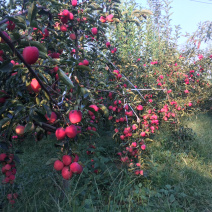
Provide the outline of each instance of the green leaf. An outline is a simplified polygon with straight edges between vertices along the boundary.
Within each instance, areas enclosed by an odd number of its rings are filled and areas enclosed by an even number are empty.
[[[0,122],[0,129],[1,129],[3,125],[9,121],[10,121],[10,118],[7,117],[3,118]]]
[[[101,104],[99,104],[98,107],[100,108],[100,112],[102,112],[107,119],[109,115],[109,112],[106,106]]]
[[[88,172],[88,168],[86,166],[83,170],[83,171],[87,176]]]
[[[30,27],[32,23],[32,22],[35,18],[37,13],[37,8],[35,0],[28,9],[28,19],[30,23]]]
[[[90,90],[84,87],[83,87],[81,88],[80,89],[80,94],[85,98],[87,98],[89,96],[90,92]]]
[[[87,66],[81,65],[80,66],[76,66],[75,69],[88,71],[91,72],[93,71]]]
[[[63,72],[60,68],[58,71],[58,75],[60,79],[64,84],[68,86],[68,89],[75,87],[74,86],[71,80],[65,73],[66,72]]]
[[[175,198],[173,194],[171,194],[169,198],[169,199],[171,203],[175,201]]]
[[[46,165],[51,165],[52,164],[57,160],[59,159],[57,158],[53,158],[49,159],[46,163]]]
[[[32,21],[30,25],[32,27],[39,28],[37,21],[33,20]]]
[[[52,111],[50,110],[52,109],[48,108],[50,107],[44,104],[43,106],[44,106],[46,112],[48,117],[50,118],[51,116]]]
[[[37,96],[36,98],[36,104],[39,105],[40,104],[40,100]]]
[[[43,81],[46,83],[48,83],[48,82],[42,73],[38,72],[38,75],[42,80]]]
[[[36,110],[37,115],[33,115],[32,118],[34,120],[38,122],[46,122],[47,121],[44,115],[37,111]]]
[[[22,29],[25,30],[26,29],[26,25],[21,23],[17,23],[17,26]]]
[[[31,130],[31,126],[32,128],[33,124],[34,123],[30,122],[28,123],[27,123],[26,127],[25,125],[24,133],[30,132]]]

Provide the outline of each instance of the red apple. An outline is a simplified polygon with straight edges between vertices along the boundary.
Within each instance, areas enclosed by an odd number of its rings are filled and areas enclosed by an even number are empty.
[[[92,108],[93,108],[97,113],[99,109],[98,106],[94,105],[93,105],[88,106]]]
[[[64,11],[63,9],[62,15],[65,16],[69,16],[69,11],[65,9]]]
[[[58,171],[61,171],[62,170],[64,166],[63,162],[59,161],[61,160],[56,160],[54,163],[54,169]]]
[[[25,47],[23,51],[23,57],[26,62],[31,65],[32,64],[36,63],[37,59],[38,61],[39,55],[39,51],[37,47],[31,46],[27,46],[29,47]]]
[[[38,81],[36,80],[38,79],[33,78],[30,84],[31,89],[36,93],[39,93],[41,89],[41,87]]]
[[[58,59],[60,58],[60,54],[55,52],[53,54],[52,52],[49,56],[53,58]]]
[[[5,22],[7,23],[7,28],[9,31],[13,31],[16,25],[15,24],[13,21],[9,21]]]
[[[73,110],[71,111],[70,111],[69,115],[69,119],[71,122],[71,123],[75,124],[80,122],[82,119],[82,112],[81,111]]]
[[[24,133],[24,131],[25,127],[21,125],[18,125],[15,130],[16,134],[19,135],[23,135]]]
[[[143,110],[143,106],[142,105],[138,105],[137,108],[137,110]]]
[[[46,118],[48,123],[52,124],[57,120],[57,116],[54,111],[53,113],[52,111],[50,118],[49,118],[46,113],[45,118]]]
[[[63,164],[67,166],[71,164],[72,160],[71,156],[67,155],[64,155],[62,158]]]
[[[95,28],[91,28],[93,29],[91,30],[93,35],[96,35],[98,32],[97,28],[93,27]]]
[[[69,180],[72,176],[72,172],[68,169],[70,168],[65,166],[62,170],[62,177],[67,180]]]
[[[89,65],[89,61],[88,60],[84,60],[83,63],[83,65],[88,66]]]
[[[0,162],[4,161],[7,156],[5,153],[1,153],[3,154],[0,154]]]
[[[102,16],[100,18],[100,22],[105,23],[106,22],[106,18]]]
[[[63,140],[65,138],[66,134],[65,129],[63,128],[58,128],[55,133],[55,134],[57,138],[57,140]]]
[[[76,36],[73,32],[71,35],[70,33],[70,38],[73,40],[77,39],[76,38]]]
[[[4,167],[6,171],[9,171],[11,169],[11,165],[10,164],[6,164]]]
[[[72,2],[72,6],[75,6],[73,7],[77,6],[77,0],[72,0],[71,4]]]
[[[113,22],[113,18],[114,16],[115,15],[111,14],[107,16],[106,19],[108,22]]]
[[[77,162],[73,162],[70,166],[70,168],[71,172],[79,174],[81,174],[83,170],[82,166],[78,163]]]
[[[141,132],[140,136],[141,135],[143,137],[147,136],[146,135],[146,133],[145,132]]]
[[[110,42],[106,42],[106,47],[110,47],[110,45],[111,47]]]
[[[74,138],[77,134],[77,129],[75,125],[71,125],[67,127],[66,127],[65,131],[66,135],[70,138]]]
[[[58,66],[57,66],[53,68],[53,69],[56,74],[59,68]]]
[[[61,25],[60,28],[60,29],[62,32],[66,32],[67,31],[67,27],[65,25]]]
[[[74,15],[71,13],[69,13],[69,18],[70,20],[74,20]]]

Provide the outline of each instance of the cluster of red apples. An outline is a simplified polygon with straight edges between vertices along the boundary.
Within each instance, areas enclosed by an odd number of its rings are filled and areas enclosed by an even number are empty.
[[[70,138],[74,138],[77,134],[81,132],[81,128],[78,126],[73,125],[76,124],[80,122],[81,122],[82,118],[82,112],[78,110],[72,110],[69,114],[69,119],[72,124],[71,125],[66,127],[65,129],[61,127],[61,128],[56,129],[55,136],[56,134],[57,140],[63,140],[66,136]]]
[[[70,180],[73,174],[81,174],[83,170],[83,168],[78,162],[79,158],[76,154],[74,158],[74,159],[69,155],[63,155],[62,160],[56,160],[54,163],[54,169],[57,171],[61,171],[62,177],[66,180]]]

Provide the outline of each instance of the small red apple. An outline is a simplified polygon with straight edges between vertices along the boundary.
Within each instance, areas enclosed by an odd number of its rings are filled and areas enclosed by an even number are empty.
[[[52,111],[50,118],[49,118],[46,113],[45,118],[46,118],[48,123],[52,124],[57,120],[57,116],[54,111],[53,113]]]
[[[70,138],[74,138],[77,134],[77,129],[75,125],[71,125],[67,127],[66,127],[65,131],[66,135]]]
[[[71,123],[75,124],[80,122],[82,119],[82,112],[81,111],[73,110],[71,111],[70,111],[69,115],[69,119],[71,122]]]
[[[32,64],[36,63],[37,59],[38,61],[39,55],[39,51],[37,47],[31,46],[27,46],[29,47],[25,47],[23,51],[23,57],[26,62],[31,65]]]
[[[96,35],[98,32],[97,28],[93,27],[95,28],[91,28],[93,29],[91,30],[93,35]]]
[[[9,171],[11,169],[11,165],[9,164],[7,164],[4,166],[5,170]]]
[[[62,15],[65,16],[69,16],[69,11],[65,9],[64,11],[63,9]]]
[[[102,16],[100,18],[100,22],[105,23],[106,22],[106,18]]]
[[[89,65],[89,61],[88,60],[84,60],[83,63],[83,65],[88,66]]]
[[[72,160],[71,156],[67,155],[64,155],[62,158],[63,164],[67,166],[71,164]]]
[[[143,137],[147,136],[146,135],[146,133],[145,132],[141,132],[140,136],[141,135]]]
[[[69,18],[70,20],[74,20],[74,15],[71,13],[69,13]]]
[[[38,79],[33,78],[30,84],[31,89],[36,93],[39,93],[41,89],[41,87],[38,81],[36,80]]]
[[[73,7],[77,6],[77,0],[72,0],[71,4],[72,2],[72,6],[75,6]]]
[[[60,28],[60,29],[62,32],[66,32],[67,31],[67,27],[65,25],[61,25]]]
[[[73,32],[71,35],[70,33],[70,37],[72,40],[76,40],[76,36]]]
[[[97,113],[99,109],[98,106],[94,105],[93,105],[88,106],[92,108],[93,108]]]
[[[13,31],[16,25],[15,24],[13,21],[9,21],[5,22],[7,23],[7,28],[9,31]]]
[[[111,14],[107,16],[106,19],[108,22],[113,22],[113,18],[114,16],[115,15]]]
[[[110,42],[106,42],[106,47],[110,47],[111,46]]]
[[[4,161],[7,156],[5,153],[1,153],[3,154],[0,154],[0,162]]]
[[[143,106],[142,105],[138,105],[137,108],[137,110],[141,110],[139,111],[143,110]]]
[[[70,170],[74,173],[81,174],[83,170],[82,166],[78,163],[77,162],[73,162],[70,166]]]
[[[65,138],[66,134],[65,129],[63,128],[58,128],[55,133],[55,134],[57,138],[57,140],[63,140]]]
[[[72,173],[69,169],[69,167],[65,166],[62,170],[62,177],[67,180],[68,180],[72,177]]]
[[[61,160],[56,160],[54,163],[54,169],[58,171],[61,171],[62,170],[64,166],[63,162],[59,161]]]
[[[58,59],[60,58],[60,54],[56,52],[52,53],[49,55],[49,56],[53,58]]]
[[[24,131],[25,127],[21,125],[18,125],[15,130],[17,135],[23,135],[24,133]]]

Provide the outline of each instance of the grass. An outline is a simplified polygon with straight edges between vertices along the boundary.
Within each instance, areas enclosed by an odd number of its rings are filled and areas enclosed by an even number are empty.
[[[47,166],[46,161],[57,156],[54,146],[55,140],[53,136],[36,143],[33,139],[26,140],[20,147],[24,154],[20,155],[20,164],[18,168],[15,190],[18,191],[20,197],[13,208],[5,203],[4,212],[29,212],[36,211],[41,212],[50,211],[72,212],[106,211],[111,212],[126,211],[159,211],[173,211],[212,212],[212,133],[211,129],[212,123],[212,114],[201,114],[188,119],[183,119],[184,127],[173,135],[165,127],[161,129],[160,134],[156,135],[152,144],[147,146],[150,154],[149,162],[150,166],[147,177],[136,177],[128,173],[124,167],[117,166],[117,161],[114,156],[118,146],[111,138],[110,132],[101,132],[101,138],[93,138],[91,141],[96,144],[95,154],[90,156],[86,155],[87,144],[85,144],[80,152],[80,157],[87,167],[91,167],[90,157],[95,160],[95,169],[99,169],[99,174],[89,172],[72,178],[68,183],[63,181],[60,175],[53,170],[52,165]],[[5,199],[4,195],[7,191],[7,187],[1,187],[1,199]]]

